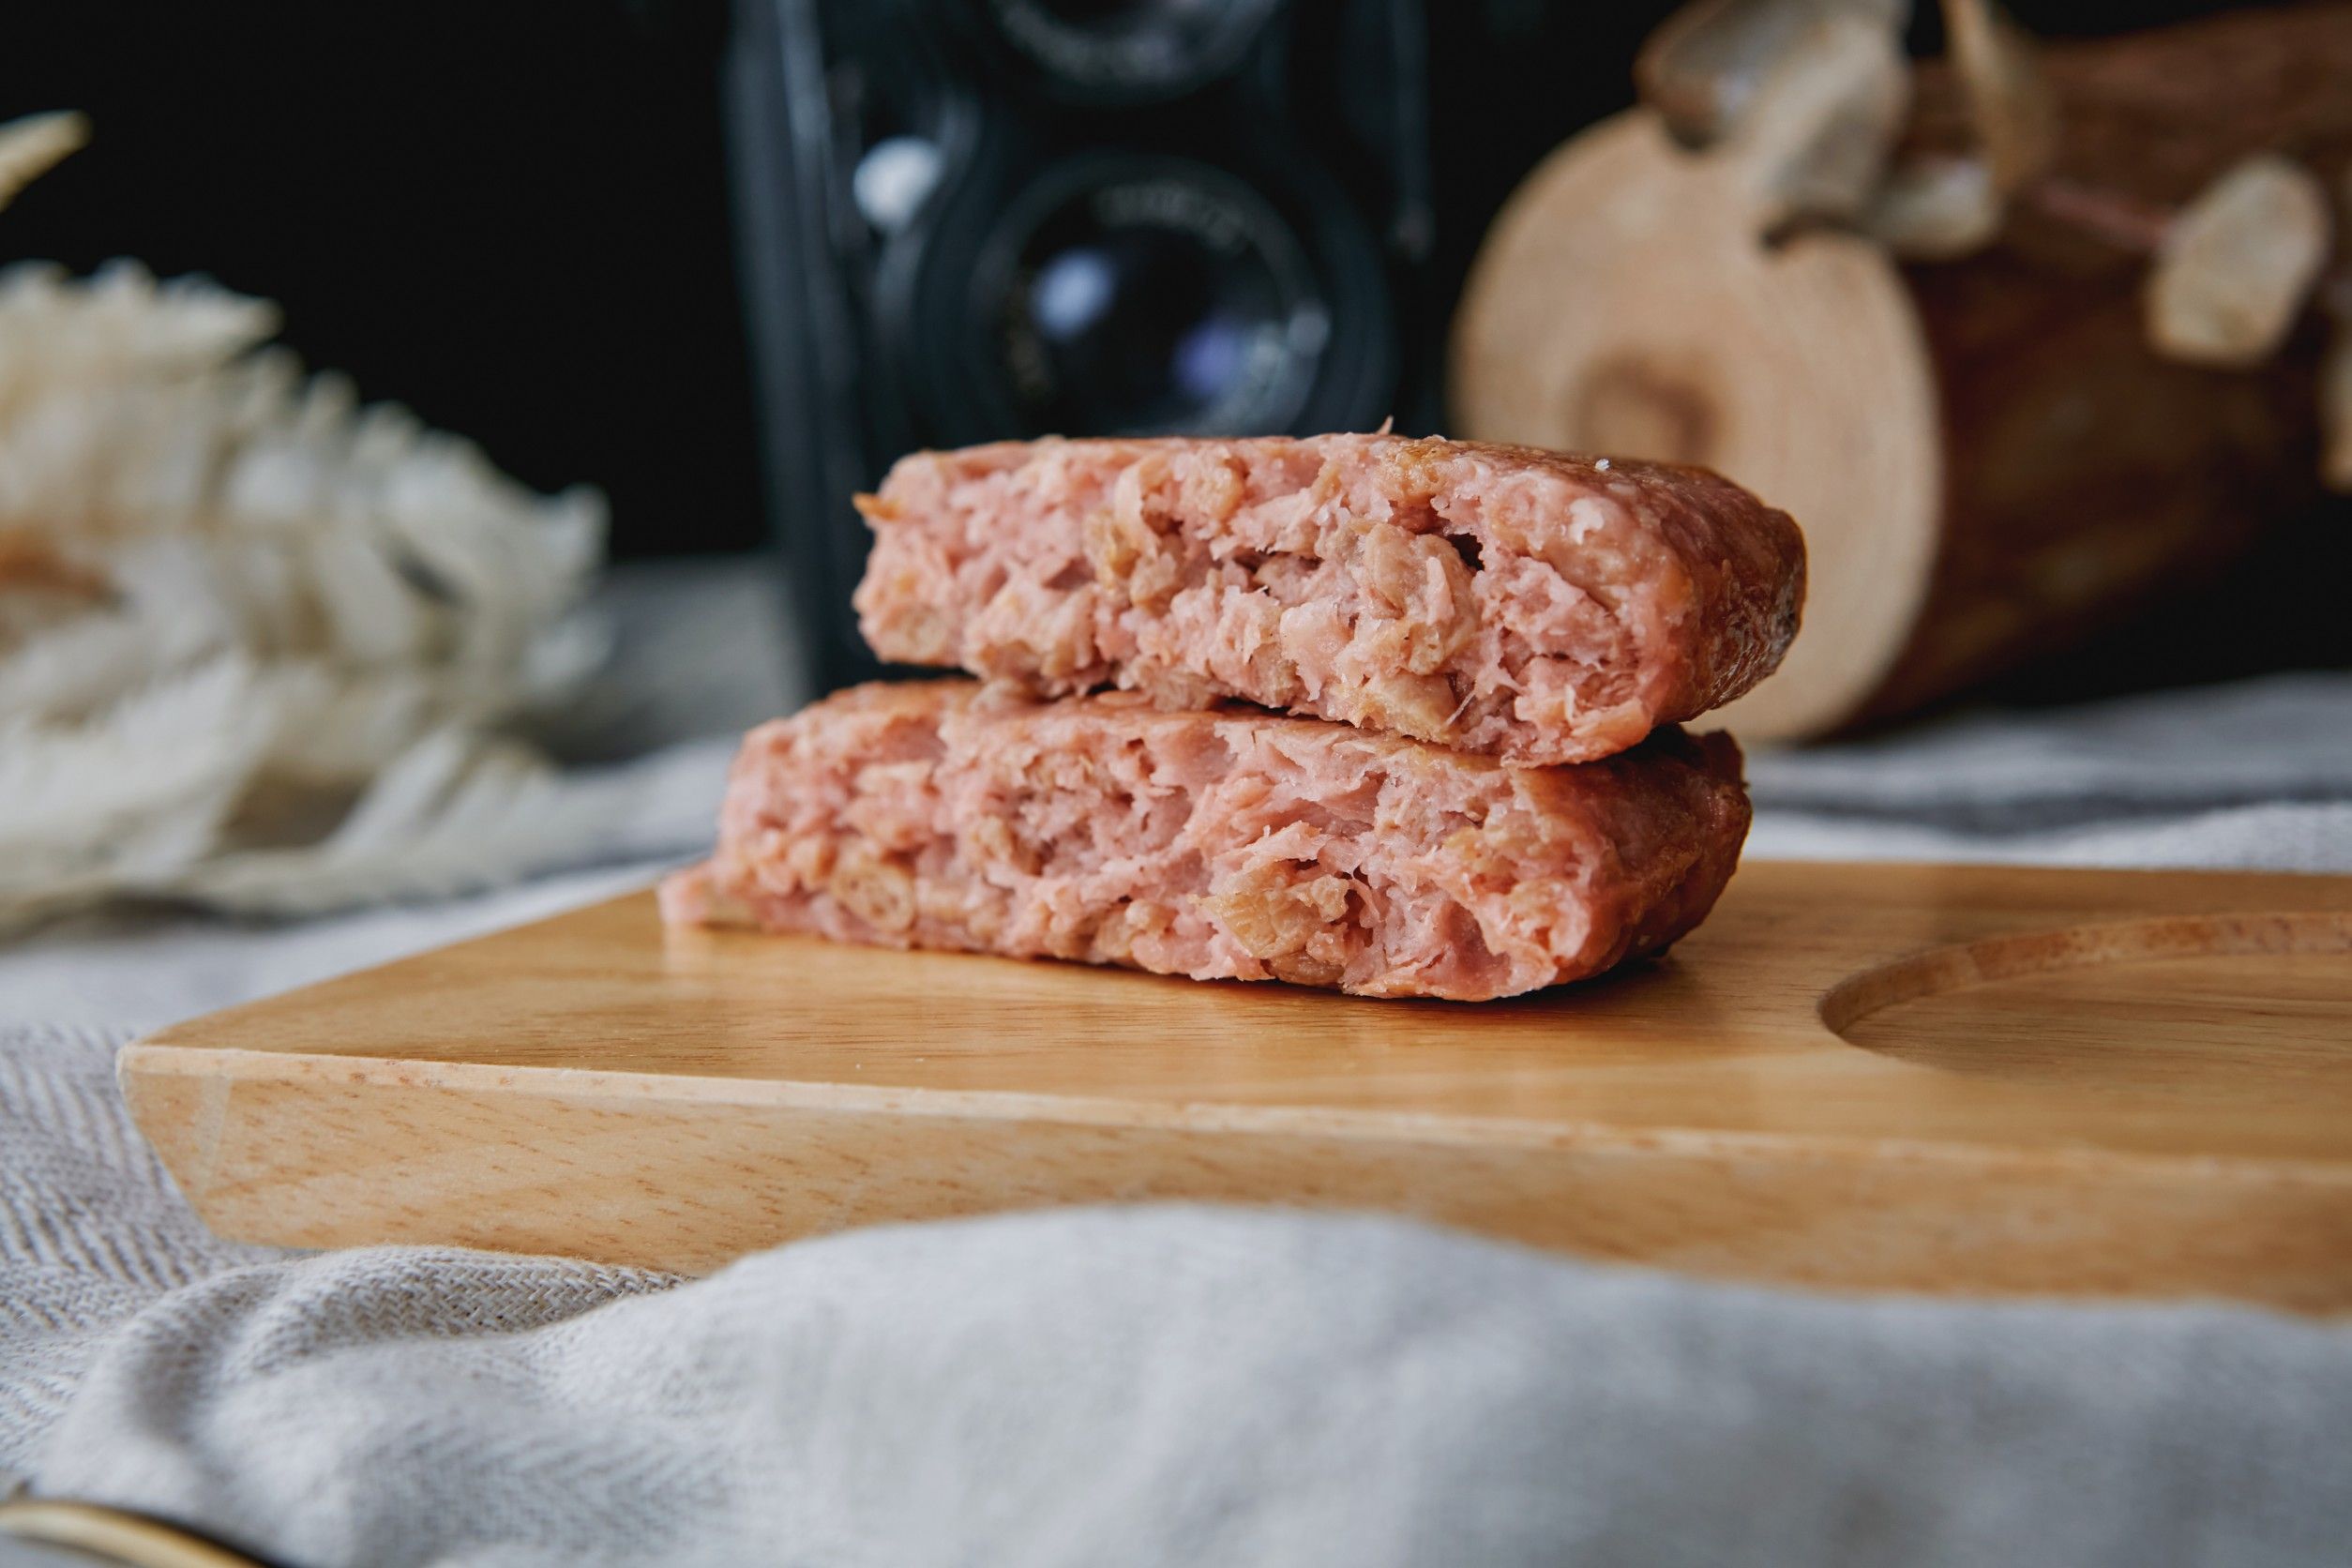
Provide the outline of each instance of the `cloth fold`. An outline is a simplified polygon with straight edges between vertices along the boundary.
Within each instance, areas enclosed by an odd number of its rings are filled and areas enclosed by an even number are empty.
[[[848,1234],[758,1256],[704,1281],[629,1301],[656,1282],[579,1264],[411,1249],[359,1252],[231,1271],[164,1299],[107,1338],[44,1448],[43,1485],[176,1516],[297,1563],[1322,1564],[2005,1564],[2321,1563],[2352,1536],[2345,1450],[2352,1374],[2342,1331],[2213,1307],[2109,1309],[1810,1299],[1565,1262],[1393,1220],[1184,1208],[1068,1211]]]
[[[2352,673],[2300,673],[2038,712],[1975,712],[1859,741],[1753,754],[1748,771],[1758,814],[1748,853],[1770,858],[1960,860],[2126,867],[2162,867],[2324,871],[2352,870]]]

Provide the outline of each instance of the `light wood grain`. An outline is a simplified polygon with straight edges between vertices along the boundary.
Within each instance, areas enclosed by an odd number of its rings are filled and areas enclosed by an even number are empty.
[[[851,1225],[1077,1201],[1203,1198],[1395,1210],[1567,1251],[1758,1279],[1925,1290],[2234,1295],[2314,1310],[2352,1305],[2352,879],[1762,864],[1743,869],[1712,920],[1665,961],[1596,984],[1483,1006],[1388,1002],[956,955],[904,954],[730,932],[666,932],[642,894],[178,1026],[125,1049],[122,1081],[139,1121],[206,1221],[241,1239],[314,1245],[395,1241],[459,1243],[703,1270],[761,1245]]]
[[[1449,382],[1453,432],[1573,450],[1693,462],[1716,469],[1797,519],[1808,543],[1804,628],[1774,677],[1725,710],[1741,738],[1774,739],[1819,732],[1850,716],[1883,682],[1931,590],[1945,484],[1937,390],[1922,328],[1897,265],[1873,241],[1828,230],[1768,248],[1749,171],[1730,159],[1694,158],[1676,147],[1656,116],[1636,110],[1591,128],[1550,156],[1512,197],[1485,238],[1454,323]]]

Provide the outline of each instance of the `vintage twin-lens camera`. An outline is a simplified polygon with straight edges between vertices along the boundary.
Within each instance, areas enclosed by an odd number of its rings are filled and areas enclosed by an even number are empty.
[[[1237,433],[1434,427],[1441,307],[1428,293],[1434,235],[1425,14],[1412,0],[744,0],[730,64],[730,119],[743,251],[773,501],[815,678],[829,686],[873,671],[847,611],[867,543],[849,499],[905,450],[1043,435]]]

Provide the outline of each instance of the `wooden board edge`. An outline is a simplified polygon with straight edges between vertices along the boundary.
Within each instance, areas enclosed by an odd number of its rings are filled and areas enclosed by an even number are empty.
[[[957,1091],[780,1079],[338,1056],[161,1044],[147,1036],[118,1048],[116,1077],[143,1135],[162,1146],[141,1111],[133,1083],[171,1078],[218,1086],[222,1096],[235,1084],[428,1090],[478,1097],[564,1098],[616,1103],[1005,1123],[1035,1123],[1192,1134],[1354,1138],[1388,1143],[1508,1149],[1605,1149],[1629,1153],[1822,1159],[2063,1174],[2128,1171],[2247,1183],[2282,1183],[2352,1195],[2352,1163],[2167,1154],[2098,1148],[2023,1148],[1962,1140],[1625,1125],[1383,1110],[1178,1101],[1158,1102],[989,1090]]]
[[[1587,1259],[1808,1289],[2011,1296],[2234,1298],[2309,1313],[2352,1309],[2352,1186],[2171,1162],[2106,1169],[2092,1192],[2058,1163],[1889,1159],[1877,1151],[1738,1147],[1716,1140],[1551,1138],[1541,1149],[1277,1126],[1207,1137],[1184,1126],[1120,1127],[984,1114],[903,1115],[890,1109],[632,1095],[625,1106],[596,1093],[601,1075],[544,1075],[499,1093],[415,1078],[386,1085],[343,1074],[287,1077],[264,1060],[247,1078],[131,1061],[126,1090],[196,1212],[219,1234],[241,1241],[309,1248],[400,1243],[575,1256],[691,1274],[710,1271],[752,1251],[838,1229],[1078,1204],[1195,1201],[1393,1214]]]

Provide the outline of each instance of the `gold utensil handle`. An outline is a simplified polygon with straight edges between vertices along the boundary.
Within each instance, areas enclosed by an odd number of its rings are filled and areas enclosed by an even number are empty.
[[[0,1502],[0,1545],[8,1540],[57,1547],[130,1568],[268,1568],[260,1560],[173,1526],[141,1515],[92,1503],[28,1499]]]

